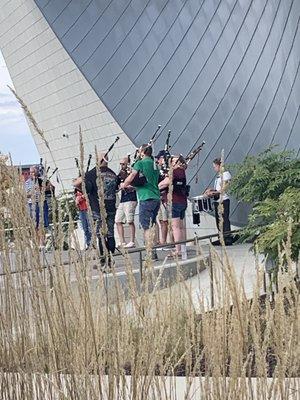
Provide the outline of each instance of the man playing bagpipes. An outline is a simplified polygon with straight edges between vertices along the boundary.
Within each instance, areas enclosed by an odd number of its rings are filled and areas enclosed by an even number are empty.
[[[86,173],[84,178],[86,191],[88,195],[89,204],[92,211],[92,215],[93,219],[96,224],[96,234],[98,239],[98,243],[100,255],[100,261],[102,268],[106,263],[111,266],[111,259],[110,255],[115,253],[114,225],[116,210],[116,194],[118,187],[118,179],[116,174],[108,166],[108,154],[112,149],[119,138],[118,136],[114,142],[110,147],[106,153],[99,153],[97,163],[95,167]],[[83,181],[82,177],[79,177],[72,182],[75,187],[79,187]],[[99,198],[99,192],[101,195],[101,188],[98,184],[98,180],[100,178],[103,186],[103,198]],[[102,241],[104,242],[109,256],[106,261]],[[106,232],[103,234],[103,214],[106,214],[105,220]],[[102,204],[105,209],[100,209]]]
[[[138,155],[138,160],[133,164],[131,173],[120,186],[121,189],[125,189],[132,185],[136,188],[139,204],[139,222],[144,232],[145,243],[148,244],[150,240],[150,228],[156,223],[156,219],[160,205],[160,192],[158,186],[159,171],[152,156],[152,146],[148,144],[144,144],[139,148]],[[152,252],[152,258],[157,260],[157,256],[156,252]]]
[[[116,224],[120,241],[120,245],[126,248],[131,248],[135,246],[135,225],[134,220],[135,212],[137,204],[137,196],[135,188],[131,187],[127,187],[126,189],[121,189],[121,196],[119,205],[116,212],[115,222]],[[127,176],[131,173],[130,160],[130,155],[122,159],[120,163],[121,168],[119,174],[118,173],[119,185],[126,180]],[[130,239],[128,243],[125,243],[124,230],[124,223],[126,223],[129,225],[130,235]]]
[[[159,189],[162,190],[162,203],[166,210],[168,210],[171,217],[172,226],[172,230],[175,242],[182,241],[186,239],[184,220],[187,207],[188,189],[186,182],[186,163],[182,156],[171,156],[171,164],[165,177],[159,184]],[[185,245],[183,246],[177,243],[175,252],[170,255],[175,256],[181,256],[186,257],[186,250]],[[171,188],[172,192],[170,197],[169,190]],[[170,199],[171,201],[171,208],[170,205]]]

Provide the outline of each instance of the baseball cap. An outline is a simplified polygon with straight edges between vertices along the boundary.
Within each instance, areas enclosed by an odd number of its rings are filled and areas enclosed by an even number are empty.
[[[166,157],[168,154],[169,153],[165,150],[160,150],[156,156],[154,157],[157,159],[161,158],[162,157]]]

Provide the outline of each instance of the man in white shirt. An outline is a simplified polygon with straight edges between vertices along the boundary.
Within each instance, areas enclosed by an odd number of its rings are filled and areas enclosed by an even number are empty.
[[[229,232],[231,230],[231,226],[229,218],[230,210],[230,201],[229,196],[226,191],[229,185],[231,180],[231,173],[225,170],[221,176],[221,158],[216,158],[213,162],[213,167],[217,175],[214,185],[213,189],[209,188],[205,191],[205,195],[213,198],[215,213],[216,223],[218,231],[220,231],[220,226],[219,205],[221,201],[223,207],[223,211],[222,215],[223,221],[223,233]],[[232,245],[232,236],[225,236],[224,239],[226,245]],[[215,245],[220,245],[220,240],[212,243]]]

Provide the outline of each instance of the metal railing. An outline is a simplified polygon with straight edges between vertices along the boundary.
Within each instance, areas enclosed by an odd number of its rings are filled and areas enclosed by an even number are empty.
[[[201,236],[195,235],[193,238],[175,242],[151,246],[151,250],[158,250],[164,248],[172,248],[176,245],[183,244],[192,243],[196,246],[200,241],[209,240],[212,244],[212,239],[220,236],[221,235],[217,233]],[[141,247],[132,249],[126,249],[125,248],[123,252],[118,249],[116,250],[120,253],[113,256],[124,256],[124,254],[132,254],[139,253],[139,264],[140,276],[141,282],[143,275],[143,252],[147,251],[146,245]],[[211,294],[211,302],[212,308],[214,305],[214,300],[213,277],[213,269],[210,254],[209,256],[209,266]],[[240,229],[236,229],[228,232],[223,233],[223,237],[230,236],[234,234],[238,234],[240,231]]]
[[[216,238],[220,236],[218,233],[211,234],[202,236],[195,235],[193,238],[181,241],[159,245],[152,246],[150,250],[157,250],[163,248],[170,248],[178,244],[184,244],[193,243],[196,247],[201,241],[208,240],[211,242],[213,238]],[[146,246],[141,247],[132,249],[124,249],[124,252],[119,251],[119,254],[115,254],[114,257],[123,256],[127,254],[133,255],[139,253],[139,267],[140,277],[141,283],[143,278],[143,252],[148,251]],[[211,255],[211,251],[209,248],[208,261],[208,268],[210,284],[210,305],[213,309],[215,305],[214,284],[214,270]],[[7,275],[23,273],[32,271],[32,268],[26,268],[26,269],[10,271],[11,272],[1,272],[0,277]],[[238,229],[227,232],[223,234],[224,237],[234,235],[236,235],[242,231]],[[41,271],[46,270],[50,267],[50,263],[47,265],[40,265]],[[265,277],[264,280],[264,289],[266,289],[265,286]],[[51,267],[55,267],[56,265],[51,264]]]
[[[218,233],[202,236],[195,235],[193,238],[180,241],[152,246],[151,249],[157,250],[158,249],[170,247],[170,248],[176,246],[174,245],[192,243],[196,244],[199,241],[201,241],[209,239],[211,243],[212,238],[218,237],[221,235]],[[143,246],[141,247],[130,249],[126,249],[126,250],[129,254],[138,252],[142,252],[147,250],[147,246]],[[223,233],[224,237],[241,232],[240,228],[235,230],[230,231]]]
[[[201,241],[207,240],[211,240],[216,237],[220,237],[218,233],[202,236],[195,235],[193,238],[175,242],[157,245],[151,247],[151,250],[156,250],[164,248],[171,248],[178,244],[183,244],[192,243],[196,245]],[[143,259],[142,258],[142,254],[148,250],[146,246],[136,248],[130,249],[124,249],[124,251],[116,250],[119,252],[116,254],[114,254],[114,257],[123,256],[126,254],[132,254],[139,253],[140,269],[142,268]],[[29,268],[20,270],[10,271],[9,274],[15,274],[24,272],[28,271],[29,272],[33,269]],[[239,233],[241,230],[234,230],[225,233],[222,235],[227,236]],[[7,275],[7,272],[1,272],[0,275],[1,276]],[[45,269],[49,267],[44,265],[40,268]]]

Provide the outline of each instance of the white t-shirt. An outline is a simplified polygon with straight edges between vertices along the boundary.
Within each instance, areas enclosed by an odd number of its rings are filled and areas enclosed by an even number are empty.
[[[222,182],[224,188],[225,183],[231,180],[231,176],[230,172],[226,171],[223,174],[223,182],[220,175],[215,179],[214,189],[219,192],[221,192],[222,186]],[[229,195],[225,192],[223,192],[222,195],[222,199],[223,201],[229,199]],[[220,200],[219,198],[218,203]]]

